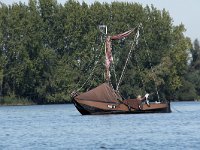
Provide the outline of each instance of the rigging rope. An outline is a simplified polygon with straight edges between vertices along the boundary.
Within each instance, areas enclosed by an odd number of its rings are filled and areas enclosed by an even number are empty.
[[[147,48],[146,51],[147,49],[148,60],[149,58],[149,63],[152,73],[155,74],[155,72],[154,72],[150,58],[150,51],[148,45],[146,41],[146,39],[144,36],[144,41]],[[158,100],[160,103],[160,97],[158,92],[158,88],[156,82],[156,80],[153,74],[153,79],[155,84],[155,88]],[[144,35],[144,30],[142,26],[141,28]]]
[[[137,68],[139,71],[140,74],[141,70],[139,66],[139,62],[136,56],[136,53],[134,56],[136,62]],[[143,78],[140,77],[140,78],[142,82],[142,86],[146,94],[146,91],[144,87],[145,83],[144,85],[144,81]]]
[[[96,69],[98,62],[99,64],[100,57],[103,51],[101,50],[100,53],[97,58],[98,58],[96,62],[95,60],[95,65],[90,74],[89,73],[89,77],[87,79],[77,91],[77,92],[81,90],[89,80],[92,76],[94,72],[95,68]],[[103,43],[101,49],[104,47],[104,45]]]
[[[131,54],[133,50],[135,47],[136,44],[137,46],[139,34],[139,30],[140,26],[139,25],[137,32],[135,36],[134,41],[131,46],[131,48],[128,54],[128,56],[126,60],[125,64],[120,77],[116,88],[117,92],[119,89],[119,85],[121,82],[124,75],[125,71],[126,68],[128,63],[131,56]]]

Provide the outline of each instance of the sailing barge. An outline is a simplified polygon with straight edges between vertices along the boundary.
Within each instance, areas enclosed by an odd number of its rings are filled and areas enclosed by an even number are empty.
[[[110,66],[113,61],[111,50],[112,50],[111,45],[111,40],[118,40],[124,38],[128,36],[133,32],[135,32],[135,38],[134,40],[136,44],[139,36],[139,31],[140,27],[137,28],[132,30],[130,30],[124,33],[113,36],[107,36],[106,41],[105,55],[106,61],[105,59],[106,74],[105,72],[106,78],[106,82],[86,92],[80,94],[76,91],[72,92],[72,101],[79,112],[83,115],[87,115],[108,114],[125,114],[146,113],[167,113],[171,112],[170,106],[170,102],[168,101],[161,101],[149,102],[148,99],[149,94],[146,94],[144,97],[140,98],[140,97],[133,99],[127,98],[129,99],[123,99],[119,92],[118,88],[122,78],[128,62],[130,57],[128,55],[128,58],[124,67],[122,71],[122,74],[117,85],[116,89],[114,89],[110,81]],[[130,55],[131,53],[131,49],[129,53]]]

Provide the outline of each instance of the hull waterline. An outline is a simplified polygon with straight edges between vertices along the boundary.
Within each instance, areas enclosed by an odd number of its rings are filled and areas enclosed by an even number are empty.
[[[150,105],[144,104],[142,104],[141,109],[134,108],[121,102],[122,103],[111,103],[93,102],[85,100],[81,100],[81,102],[74,99],[73,98],[73,102],[77,110],[83,115],[93,115],[118,114],[130,114],[149,113],[170,113],[171,111],[170,107],[170,103],[151,103]]]

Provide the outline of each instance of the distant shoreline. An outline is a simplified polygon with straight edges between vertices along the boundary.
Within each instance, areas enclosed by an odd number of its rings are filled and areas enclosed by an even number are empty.
[[[0,97],[0,106],[23,106],[38,105],[43,105],[58,104],[72,104],[72,103],[71,101],[59,103],[58,102],[56,103],[57,102],[42,103],[43,102],[37,103],[33,100],[28,99],[24,98],[19,98],[7,97],[3,97],[5,98]]]
[[[39,105],[49,105],[64,104],[74,104],[72,102],[60,103],[39,103],[41,104],[34,103],[34,102],[29,100],[28,102],[19,102],[17,103],[16,101],[11,103],[12,102],[6,103],[5,101],[3,104],[1,100],[0,102],[0,106],[24,106]],[[200,100],[191,100],[183,101],[175,100],[170,102],[200,102]]]

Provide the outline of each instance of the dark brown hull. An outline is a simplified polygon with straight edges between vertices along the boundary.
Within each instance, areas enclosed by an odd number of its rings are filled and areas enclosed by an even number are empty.
[[[130,100],[120,101],[116,100],[116,102],[104,102],[100,101],[84,100],[79,100],[73,99],[73,102],[78,111],[83,115],[91,115],[110,114],[128,114],[147,113],[167,113],[171,112],[170,105],[170,103],[150,103],[149,107],[147,104],[141,104],[140,106],[134,103],[131,102],[135,100]]]

